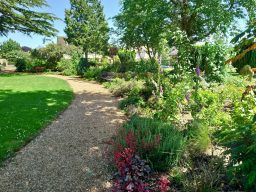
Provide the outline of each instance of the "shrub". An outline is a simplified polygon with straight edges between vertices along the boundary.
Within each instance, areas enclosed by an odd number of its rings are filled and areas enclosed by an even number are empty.
[[[98,81],[100,77],[105,68],[103,67],[92,67],[94,66],[90,67],[85,71],[84,76],[86,78],[90,80],[97,80],[98,78]]]
[[[138,96],[130,96],[126,98],[121,101],[120,101],[119,105],[120,109],[124,110],[124,109],[130,105],[133,105],[137,107],[145,105],[145,102],[142,97],[137,95]]]
[[[156,61],[148,60],[140,60],[142,61],[134,62],[134,65],[130,67],[130,70],[135,72],[138,73],[157,73],[158,67]]]
[[[250,65],[247,65],[243,66],[239,72],[240,75],[244,76],[248,76],[248,79],[251,81],[254,75],[254,72],[252,70]]]
[[[141,159],[136,153],[137,148],[136,141],[136,136],[130,131],[124,138],[124,145],[118,144],[113,140],[109,142],[114,148],[114,160],[116,167],[118,171],[114,177],[114,183],[113,187],[111,191],[115,192],[122,191],[146,192],[157,192],[161,191],[162,192],[166,192],[169,190],[170,182],[167,178],[162,176],[158,179],[152,178],[150,175],[152,172],[150,168],[147,164],[147,161]]]
[[[208,43],[204,44],[206,45],[200,46],[195,46],[193,49],[192,57],[191,61],[194,67],[197,65],[199,65],[201,69],[205,72],[205,74],[207,81],[216,81],[218,82],[223,80],[225,72],[225,65],[227,49],[225,46],[219,43],[212,44]]]
[[[204,124],[197,120],[197,123],[195,120],[192,125],[190,125],[189,133],[190,135],[188,149],[189,150],[191,155],[194,156],[199,156],[206,152],[207,148],[208,150],[211,144],[211,133],[209,128],[208,125]]]
[[[172,166],[178,163],[184,151],[185,145],[185,139],[182,133],[172,126],[168,124],[150,119],[145,118],[133,117],[130,122],[126,124],[124,129],[120,130],[114,140],[115,143],[124,147],[127,147],[126,143],[125,138],[133,138],[134,135],[136,137],[132,142],[136,151],[143,159],[147,159],[155,170],[162,170],[160,171],[168,170]]]
[[[121,62],[118,56],[119,55],[117,55],[113,57],[113,64],[112,65],[113,69],[111,69],[115,72],[119,72],[120,70]]]
[[[4,42],[0,45],[0,57],[7,59],[9,62],[10,63],[16,64],[17,60],[22,58],[24,58],[20,56],[22,56],[23,52],[19,43],[11,39],[8,40]]]
[[[31,62],[27,63],[26,67],[26,71],[36,73],[44,72],[46,68],[46,66],[45,68],[46,64],[44,60],[38,59],[33,59],[35,60],[31,60]]]
[[[163,96],[158,105],[157,105],[155,109],[157,110],[154,116],[159,119],[165,121],[174,122],[178,122],[179,120],[179,116],[180,114],[186,106],[187,104],[186,97],[190,92],[191,91],[194,84],[191,80],[190,78],[174,85],[169,83],[170,82],[162,83],[164,84],[163,89]]]
[[[110,89],[111,93],[113,93],[113,95],[118,97],[119,96],[137,95],[144,89],[144,81],[138,81],[134,80],[126,81],[123,79],[116,78],[115,80],[110,83],[105,83],[106,87]]]
[[[256,115],[256,98],[252,90],[243,100],[235,103],[234,109],[232,113],[232,118],[233,122],[229,124],[229,126],[223,128],[218,135],[219,143],[228,149],[225,153],[230,159],[228,167],[229,175],[233,182],[241,184],[248,190],[255,191],[256,189],[256,169],[255,165],[256,161]]]
[[[119,67],[119,72],[126,72],[131,66],[135,61],[135,59],[136,53],[134,51],[124,50],[119,50],[118,52],[118,56],[120,60],[121,64],[120,69]]]
[[[32,56],[35,58],[43,60],[46,62],[46,68],[52,70],[57,70],[57,66],[60,61],[63,57],[64,56],[68,56],[72,58],[74,54],[76,54],[80,56],[81,59],[82,55],[82,50],[74,46],[70,45],[66,46],[62,46],[54,44],[48,44],[46,47],[38,49],[33,50],[32,52]]]
[[[84,70],[83,67],[83,59],[81,59],[81,57],[80,53],[74,51],[70,57],[72,58],[66,58],[64,57],[58,62],[57,67],[58,71],[60,71],[65,75],[81,75]]]
[[[23,58],[19,58],[21,59],[17,59],[15,66],[16,66],[16,71],[21,72],[22,72],[26,71],[27,67],[27,66],[31,65],[31,61],[27,59]]]
[[[58,62],[57,67],[58,71],[61,71],[63,75],[72,76],[70,75],[75,75],[77,74],[76,65],[72,59],[67,59],[63,58]]]

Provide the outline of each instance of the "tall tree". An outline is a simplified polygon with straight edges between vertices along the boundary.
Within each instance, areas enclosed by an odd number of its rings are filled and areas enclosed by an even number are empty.
[[[40,8],[47,6],[46,0],[0,0],[0,36],[6,35],[10,32],[19,31],[26,34],[35,33],[47,36],[54,36],[57,31],[53,26],[53,22],[56,18],[53,14],[48,13],[33,11],[33,9]]]
[[[168,28],[171,31],[176,31],[177,28],[185,32],[186,35],[192,43],[202,40],[214,34],[219,33],[227,34],[230,29],[238,28],[237,20],[242,19],[247,19],[248,23],[252,21],[256,14],[256,0],[180,0],[122,0],[122,8],[120,13],[116,18],[117,23],[122,37],[122,41],[127,45],[134,47],[141,45],[145,46],[148,43],[154,41],[158,42],[164,30],[168,32]]]
[[[168,14],[168,5],[166,1],[167,0],[124,0],[122,2],[122,7],[121,11],[115,18],[116,23],[119,31],[118,31],[121,36],[121,41],[129,48],[135,48],[139,50],[142,47],[146,47],[147,53],[151,59],[154,59],[157,53],[160,49],[161,41],[164,35],[167,31],[167,22],[166,18]]]
[[[66,25],[65,32],[67,35],[67,41],[77,46],[82,46],[87,58],[89,52],[102,52],[107,45],[108,37],[108,28],[103,11],[103,8],[99,0],[70,0],[71,8],[65,11],[65,19]]]
[[[254,0],[192,0],[169,0],[170,12],[169,17],[171,25],[179,28],[186,33],[186,34],[192,42],[198,41],[208,37],[213,34],[220,32],[226,34],[230,28],[238,28],[237,21],[239,19],[244,19],[248,16],[250,21],[255,17],[256,1]]]

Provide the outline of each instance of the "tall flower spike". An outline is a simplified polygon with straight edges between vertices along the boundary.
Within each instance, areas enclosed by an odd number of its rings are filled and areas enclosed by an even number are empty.
[[[199,65],[197,65],[195,71],[197,76],[199,77],[201,72],[200,69]]]

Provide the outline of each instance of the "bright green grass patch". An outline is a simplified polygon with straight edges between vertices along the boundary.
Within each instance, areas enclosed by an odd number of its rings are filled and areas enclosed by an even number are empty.
[[[73,93],[72,90],[66,81],[60,79],[35,75],[2,75],[0,77],[0,162],[8,157],[38,134],[40,130],[46,126],[57,117],[57,115],[69,105],[73,97]]]

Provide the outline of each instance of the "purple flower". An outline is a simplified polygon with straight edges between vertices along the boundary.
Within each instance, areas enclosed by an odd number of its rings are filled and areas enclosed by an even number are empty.
[[[200,69],[199,65],[197,65],[195,71],[197,76],[199,77],[201,72]]]

